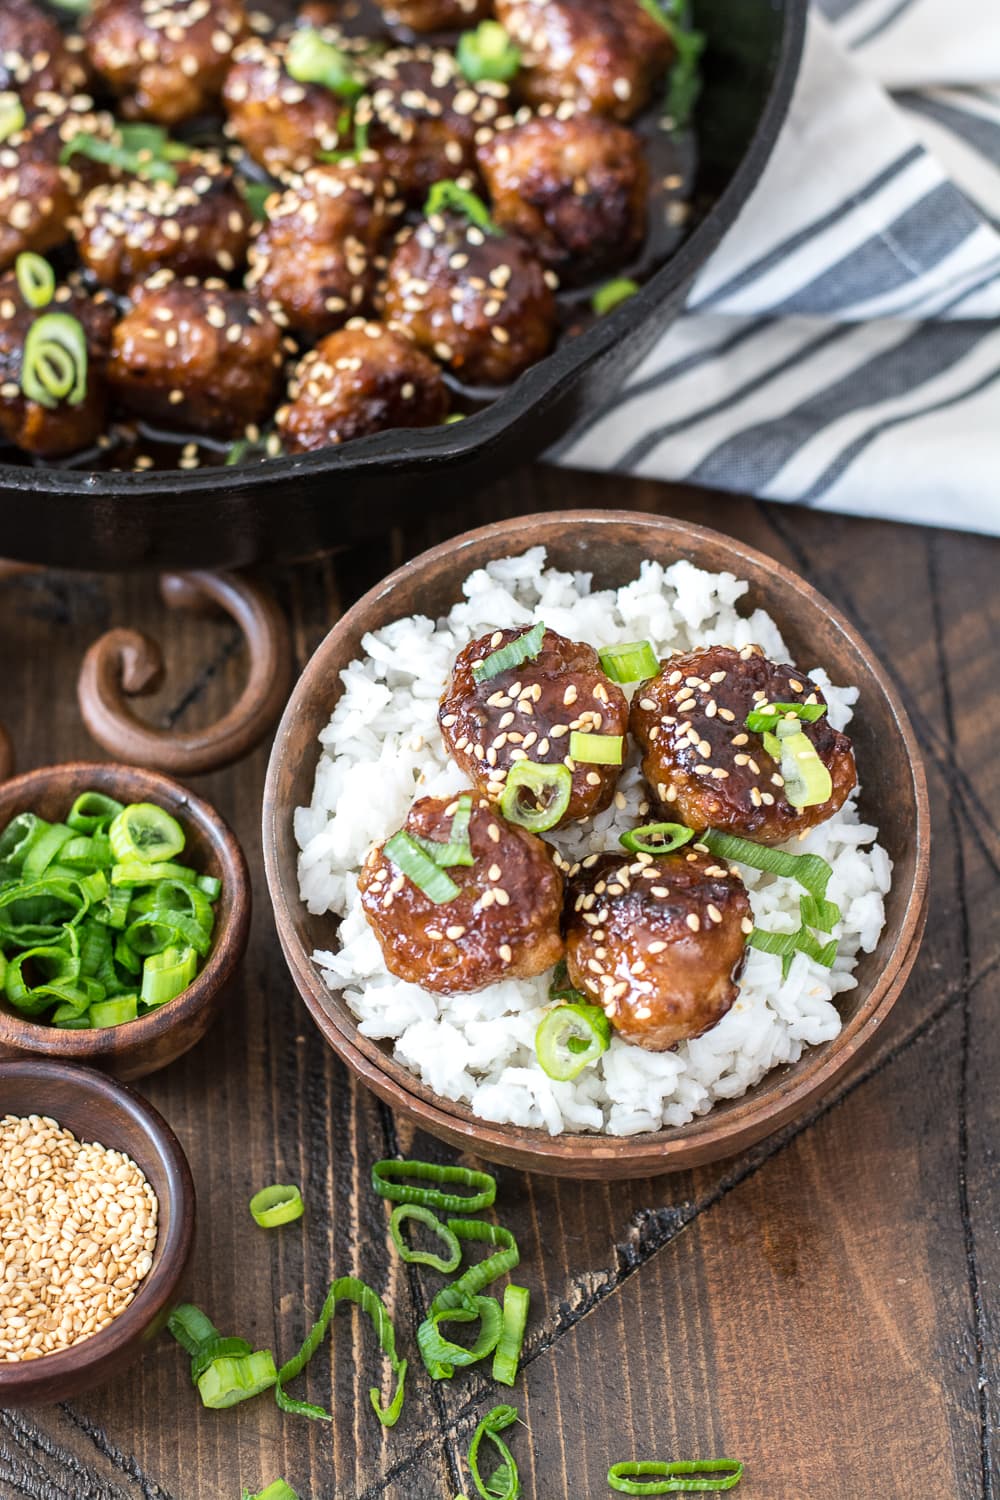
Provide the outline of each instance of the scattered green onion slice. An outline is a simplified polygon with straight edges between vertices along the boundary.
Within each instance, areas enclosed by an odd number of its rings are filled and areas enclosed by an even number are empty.
[[[219,1337],[218,1330],[204,1312],[194,1304],[181,1304],[172,1311],[167,1323],[167,1329],[189,1354],[193,1356],[204,1343]]]
[[[656,856],[669,854],[686,845],[694,836],[694,831],[682,824],[670,822],[660,822],[644,825],[620,835],[619,842],[629,852],[635,853],[640,852]]]
[[[800,885],[819,901],[823,901],[832,872],[830,864],[816,854],[797,855],[759,844],[720,830],[711,829],[699,835],[699,841],[720,859],[744,864],[767,873],[797,880]]]
[[[272,1353],[268,1350],[259,1350],[243,1356],[217,1358],[210,1363],[198,1379],[197,1386],[203,1405],[210,1409],[226,1408],[251,1398],[276,1385],[278,1373]]]
[[[253,1195],[249,1202],[250,1213],[259,1227],[272,1228],[300,1219],[304,1212],[304,1203],[298,1185],[275,1185],[265,1187]]]
[[[21,130],[26,122],[26,114],[20,98],[12,92],[2,92],[0,96],[0,145]]]
[[[804,926],[788,934],[768,931],[755,927],[748,940],[750,947],[781,957],[783,978],[787,978],[796,953],[802,952],[823,967],[831,968],[836,958],[838,947],[837,940],[832,939],[823,946]]]
[[[354,99],[364,91],[364,83],[353,68],[350,59],[342,50],[323,38],[317,30],[306,27],[295,30],[289,42],[285,57],[285,67],[290,76],[299,83],[321,85],[342,98]]]
[[[384,844],[384,856],[434,904],[445,904],[455,899],[460,893],[460,888],[451,878],[406,831],[399,831]]]
[[[196,1387],[201,1376],[214,1360],[221,1357],[233,1357],[240,1358],[253,1353],[252,1347],[246,1340],[236,1337],[215,1337],[204,1340],[197,1348],[191,1359],[191,1383]]]
[[[539,1062],[546,1075],[554,1080],[564,1082],[572,1081],[588,1066],[596,1061],[608,1048],[611,1035],[610,1023],[600,1006],[585,1002],[563,1004],[548,1012],[536,1030],[535,1047]]]
[[[779,763],[784,785],[784,794],[791,805],[800,808],[822,805],[830,799],[833,790],[831,775],[812,742],[802,730],[782,733],[783,727],[793,721],[781,720],[777,730],[780,752]]]
[[[616,1491],[634,1495],[649,1495],[690,1492],[718,1492],[736,1487],[743,1475],[743,1464],[737,1461],[723,1458],[703,1461],[678,1461],[667,1463],[655,1461],[618,1463],[609,1468],[607,1477],[609,1486]],[[658,1476],[653,1482],[644,1482],[640,1479],[643,1475]],[[705,1477],[720,1473],[720,1478]]]
[[[54,271],[50,263],[40,255],[32,252],[23,252],[17,256],[15,267],[15,275],[19,291],[25,303],[33,309],[41,309],[50,303],[55,292],[56,280]]]
[[[465,77],[472,83],[487,80],[509,82],[518,71],[521,60],[521,52],[502,25],[496,21],[485,20],[473,31],[464,32],[459,39],[456,51],[456,58]]]
[[[746,727],[755,732],[774,731],[780,721],[792,716],[801,721],[813,723],[819,720],[827,711],[827,705],[817,703],[796,703],[772,702],[752,711],[748,714],[745,721]]]
[[[572,774],[567,766],[561,763],[547,764],[524,760],[515,762],[509,769],[500,801],[500,811],[505,819],[532,832],[539,833],[554,828],[561,820],[570,804],[572,792]],[[525,806],[523,792],[530,792],[534,799],[534,806]]]
[[[623,760],[624,746],[624,737],[619,735],[607,735],[572,730],[570,737],[569,754],[574,761],[584,764],[621,765]]]
[[[443,179],[433,184],[425,203],[424,212],[427,218],[451,210],[463,215],[474,225],[489,234],[500,234],[499,228],[492,218],[486,205],[478,195],[453,180]]]
[[[332,1421],[332,1415],[322,1408],[288,1396],[285,1386],[301,1372],[321,1344],[339,1303],[346,1301],[356,1304],[371,1320],[383,1353],[387,1358],[396,1381],[395,1393],[388,1407],[382,1406],[379,1388],[371,1387],[369,1396],[376,1415],[383,1426],[392,1427],[398,1419],[404,1401],[407,1361],[397,1358],[394,1326],[381,1299],[366,1283],[352,1277],[343,1277],[332,1281],[319,1316],[296,1355],[282,1366],[277,1375],[275,1391],[278,1406],[283,1410],[315,1420]]]
[[[60,163],[65,165],[76,155],[82,155],[91,160],[152,181],[161,181],[175,185],[179,177],[173,161],[186,159],[190,152],[182,143],[171,141],[162,127],[144,123],[118,124],[111,138],[80,132],[65,144],[60,154]]]
[[[393,1202],[412,1203],[443,1212],[475,1213],[493,1205],[496,1195],[496,1179],[487,1173],[455,1165],[441,1165],[418,1160],[383,1159],[372,1166],[372,1186],[377,1193]],[[419,1187],[398,1179],[414,1179],[420,1183],[454,1184],[475,1189],[470,1195],[444,1191],[437,1187]]]
[[[492,652],[472,667],[473,680],[477,685],[494,678],[504,671],[518,667],[526,661],[536,659],[542,648],[546,628],[543,622],[539,621],[516,638]]]
[[[115,817],[108,830],[112,850],[118,862],[135,861],[146,865],[170,860],[184,849],[186,838],[179,822],[163,809],[151,803],[138,803],[127,806]]]
[[[433,1379],[452,1378],[456,1367],[468,1367],[487,1357],[497,1346],[502,1329],[503,1317],[499,1302],[495,1298],[476,1294],[465,1297],[461,1303],[451,1306],[432,1307],[417,1331],[417,1343],[426,1368]],[[445,1338],[439,1329],[442,1323],[466,1323],[479,1321],[480,1328],[473,1345],[467,1346]]]
[[[464,793],[458,798],[448,841],[439,842],[416,835],[409,836],[440,869],[451,866],[472,866],[474,862],[469,831],[472,807],[472,793]]]
[[[515,1385],[523,1344],[530,1301],[530,1294],[527,1288],[510,1283],[505,1289],[503,1303],[503,1324],[499,1341],[494,1354],[492,1374],[494,1380],[508,1386]]]
[[[800,911],[802,923],[826,933],[832,932],[833,926],[842,918],[840,908],[834,902],[817,900],[814,896],[807,894],[800,897]]]
[[[478,1495],[484,1500],[517,1500],[521,1490],[518,1468],[510,1449],[499,1434],[519,1419],[518,1410],[512,1406],[504,1404],[495,1407],[483,1417],[477,1426],[469,1447],[468,1464]],[[500,1462],[487,1481],[483,1479],[478,1462],[479,1449],[484,1438],[491,1442],[499,1454]]]
[[[65,312],[48,312],[35,319],[28,330],[23,348],[20,382],[22,391],[26,398],[50,410],[54,409],[62,402],[75,406],[85,401],[87,390],[88,350],[85,331],[78,319]]]
[[[630,278],[616,278],[604,284],[593,293],[591,300],[592,310],[599,316],[605,316],[640,291],[639,283]],[[621,681],[642,680],[638,677],[615,679]],[[650,672],[643,674],[645,676],[653,675],[657,669],[655,664]]]
[[[642,681],[656,674],[659,667],[658,659],[651,643],[646,640],[605,648],[598,652],[601,667],[611,680],[620,684]]]
[[[429,1209],[418,1204],[400,1203],[392,1212],[390,1219],[390,1236],[401,1258],[407,1263],[428,1265],[444,1274],[450,1274],[458,1268],[462,1257],[461,1243],[455,1233]],[[412,1219],[430,1229],[444,1243],[448,1251],[447,1259],[430,1251],[423,1251],[411,1248],[404,1239],[401,1226],[406,1219]]]
[[[666,117],[675,130],[687,124],[700,90],[699,61],[705,45],[705,38],[703,34],[690,28],[686,23],[684,13],[685,8],[681,0],[637,0],[643,10],[669,33],[675,49],[675,59],[671,70],[664,110]]]
[[[279,1478],[271,1483],[262,1491],[252,1494],[248,1490],[243,1490],[242,1500],[299,1500],[299,1496],[283,1478]]]

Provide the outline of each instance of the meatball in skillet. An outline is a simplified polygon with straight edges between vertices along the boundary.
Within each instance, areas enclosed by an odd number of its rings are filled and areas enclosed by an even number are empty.
[[[88,73],[81,55],[73,50],[75,39],[66,37],[51,14],[32,0],[4,0],[0,7],[0,93],[11,91],[19,96],[26,109],[49,106],[51,97],[69,98],[87,87]]]
[[[0,277],[0,434],[26,452],[48,458],[63,456],[91,446],[105,429],[106,397],[105,371],[115,310],[104,294],[92,298],[64,286],[57,288],[51,303],[43,309],[33,309],[24,301],[13,272]],[[66,314],[76,319],[84,330],[87,348],[87,366],[82,400],[72,396],[49,405],[25,396],[21,386],[24,366],[25,341],[34,322],[47,314]]]
[[[769,703],[824,703],[821,690],[794,666],[771,663],[758,646],[733,647],[713,646],[666,659],[657,675],[640,686],[633,699],[630,726],[644,753],[643,772],[662,808],[694,829],[714,827],[767,844],[779,844],[823,822],[841,807],[857,782],[850,740],[830,726],[826,716],[800,726],[830,774],[833,792],[825,803],[799,808],[788,801],[778,763],[768,754],[762,735],[746,728],[747,715]]]
[[[248,424],[264,421],[273,407],[284,361],[281,329],[245,292],[231,291],[222,281],[177,280],[170,271],[159,271],[133,292],[134,305],[115,328],[108,375],[119,399],[127,409],[166,427],[223,435],[239,435]]]
[[[557,826],[597,814],[610,806],[621,765],[572,762],[569,752],[572,731],[619,737],[626,735],[629,708],[621,690],[604,674],[594,649],[546,629],[537,654],[477,684],[473,674],[476,665],[528,632],[523,629],[505,629],[477,639],[460,651],[439,708],[439,723],[450,754],[481,791],[494,800],[502,795],[509,768],[519,761],[568,766],[572,774],[571,800]]]
[[[648,170],[639,138],[627,128],[594,115],[577,114],[565,119],[548,114],[497,132],[478,149],[478,162],[491,196],[493,218],[506,229],[519,231],[546,265],[554,269],[562,282],[585,281],[630,259],[646,233]]]
[[[61,158],[67,145],[80,133],[110,138],[115,124],[108,114],[94,111],[84,95],[67,102],[51,97],[44,110],[32,116],[26,125],[0,144],[0,271],[12,265],[20,253],[28,251],[44,254],[70,239],[70,221],[82,194],[106,177],[108,169],[77,154],[64,163]]]
[[[579,108],[628,122],[649,102],[653,88],[673,59],[673,46],[668,32],[635,0],[496,0],[497,17],[522,51],[522,67],[517,80],[519,93],[533,106],[571,101]]]
[[[278,177],[304,172],[317,161],[319,152],[332,153],[350,146],[342,131],[347,101],[320,83],[298,83],[286,69],[288,38],[252,38],[239,47],[223,88],[223,102],[228,119],[227,130],[255,161]],[[343,40],[335,30],[325,30],[321,36],[337,45]]]
[[[175,164],[176,182],[132,178],[95,187],[86,197],[72,227],[81,260],[101,284],[122,291],[157,268],[169,267],[179,275],[226,275],[243,265],[250,236],[251,214],[235,185],[232,171],[216,154],[194,152],[189,160]]]
[[[145,119],[171,126],[200,114],[215,105],[230,65],[232,52],[248,31],[243,0],[96,0],[81,25],[91,64],[119,98],[118,113],[130,120]]]
[[[519,236],[486,231],[459,214],[450,211],[433,215],[413,229],[402,230],[387,269],[382,304],[387,323],[404,331],[469,384],[487,386],[506,385],[548,352],[555,334],[556,305],[541,263]]]
[[[267,220],[250,253],[250,272],[245,283],[291,328],[318,339],[369,306],[376,282],[376,250],[402,206],[378,158],[367,151],[361,158],[312,168],[280,197],[269,199]]]
[[[493,9],[492,0],[375,0],[390,25],[403,25],[416,32],[427,32],[463,29],[491,15]]]
[[[433,992],[447,994],[476,991],[506,978],[527,979],[545,971],[561,958],[564,946],[560,931],[564,882],[547,845],[534,835],[505,822],[485,800],[474,799],[468,828],[474,864],[451,866],[446,872],[460,889],[454,899],[436,904],[387,858],[382,844],[371,851],[358,880],[364,912],[381,946],[387,968],[398,977]],[[459,800],[426,797],[413,804],[403,832],[440,843],[448,841]]]
[[[747,938],[753,927],[750,903],[741,878],[706,854],[689,849],[665,856],[604,854],[588,857],[567,890],[566,961],[572,985],[599,1003],[622,1038],[656,1052],[666,1050],[715,1026],[733,1004],[745,958]]]
[[[436,426],[443,420],[447,409],[447,395],[439,368],[409,341],[379,324],[359,319],[327,337],[299,363],[289,388],[289,402],[277,410],[276,425],[286,451],[301,452],[332,446],[391,428]]]

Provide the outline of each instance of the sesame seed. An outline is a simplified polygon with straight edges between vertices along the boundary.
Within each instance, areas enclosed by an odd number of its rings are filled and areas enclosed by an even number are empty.
[[[687,914],[685,921],[687,926],[692,932],[696,932],[700,931],[701,925],[700,919],[697,914],[692,912]]]

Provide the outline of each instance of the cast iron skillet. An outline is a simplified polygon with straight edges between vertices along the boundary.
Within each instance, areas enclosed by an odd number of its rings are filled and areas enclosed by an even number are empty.
[[[614,393],[680,309],[693,278],[732,223],[764,169],[784,118],[798,69],[804,36],[806,0],[694,0],[695,22],[707,35],[703,90],[696,120],[698,160],[691,233],[681,247],[632,299],[532,368],[488,408],[469,420],[437,429],[393,431],[330,450],[245,467],[118,474],[0,465],[0,556],[54,566],[112,569],[239,566],[261,558],[290,559],[386,528],[414,506],[443,503],[536,456]]]

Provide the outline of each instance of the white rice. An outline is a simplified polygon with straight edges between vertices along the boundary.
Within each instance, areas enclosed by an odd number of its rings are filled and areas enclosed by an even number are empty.
[[[668,567],[646,560],[637,578],[615,591],[591,592],[591,575],[546,569],[544,548],[538,547],[474,572],[463,585],[464,600],[439,622],[420,616],[402,619],[364,638],[365,655],[342,672],[343,692],[323,732],[311,806],[295,811],[301,897],[311,912],[341,916],[338,947],[313,955],[330,989],[341,990],[365,1037],[391,1041],[395,1057],[444,1099],[465,1102],[481,1118],[559,1132],[588,1130],[622,1136],[684,1124],[722,1099],[740,1096],[771,1068],[797,1060],[805,1047],[832,1040],[842,1028],[835,997],[853,987],[857,954],[874,950],[883,927],[892,866],[874,827],[860,823],[853,797],[837,815],[789,847],[823,856],[833,868],[827,896],[841,906],[838,958],[829,972],[799,952],[783,982],[779,957],[749,949],[737,1001],[712,1030],[670,1052],[652,1052],[614,1037],[602,1059],[571,1083],[554,1082],[541,1070],[532,1042],[547,1002],[549,974],[527,981],[506,980],[477,993],[440,997],[390,975],[357,893],[357,874],[371,846],[400,827],[415,796],[454,794],[468,784],[444,748],[435,714],[457,651],[485,631],[542,620],[555,631],[598,647],[648,637],[660,656],[712,644],[759,644],[777,662],[790,659],[778,628],[764,611],[742,616],[735,607],[748,586],[731,574],[703,572],[682,559]],[[633,745],[613,807],[585,826],[573,825],[548,836],[567,859],[618,846],[618,833],[640,821],[647,811],[637,749]],[[784,933],[798,928],[800,889],[795,881],[747,870],[745,876],[757,925]],[[825,691],[830,723],[841,729],[850,721],[858,689],[831,685],[822,667],[800,662]]]

